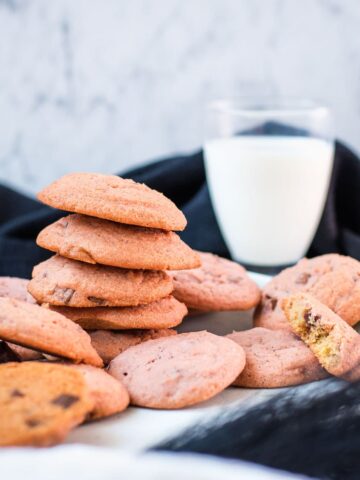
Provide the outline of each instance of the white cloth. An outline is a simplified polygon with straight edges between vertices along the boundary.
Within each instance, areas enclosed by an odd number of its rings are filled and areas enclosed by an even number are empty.
[[[0,454],[1,478],[15,480],[161,480],[281,480],[302,479],[306,478],[244,462],[225,460],[203,455],[159,453],[126,453],[111,449],[78,445],[63,445],[49,449],[15,448],[1,449]]]

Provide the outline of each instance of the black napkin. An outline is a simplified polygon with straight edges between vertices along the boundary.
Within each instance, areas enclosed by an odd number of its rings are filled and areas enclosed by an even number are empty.
[[[360,382],[349,384],[336,378],[311,385],[293,387],[282,391],[273,397],[248,408],[230,407],[219,414],[190,427],[173,438],[168,439],[151,449],[178,452],[189,452],[216,456],[253,462],[271,467],[325,480],[358,480],[360,476],[360,440],[359,436],[360,418],[358,407],[360,398]]]
[[[228,257],[229,253],[219,230],[211,204],[205,177],[202,151],[190,155],[171,157],[122,173],[122,176],[134,179],[160,191],[173,200],[184,212],[188,220],[188,226],[181,236],[191,247],[201,250],[209,251]],[[310,256],[333,252],[350,255],[360,260],[360,161],[355,154],[340,142],[336,142],[334,169],[328,196],[322,219],[308,254]],[[30,278],[32,266],[49,257],[50,253],[43,250],[36,246],[35,239],[39,231],[47,225],[64,215],[64,213],[42,205],[38,202],[12,190],[4,186],[0,186],[0,275],[12,275]]]

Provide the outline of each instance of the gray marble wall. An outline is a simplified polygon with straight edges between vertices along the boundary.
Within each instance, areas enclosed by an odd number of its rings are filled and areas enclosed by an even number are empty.
[[[204,105],[209,98],[237,93],[248,95],[261,92],[322,98],[335,109],[338,135],[360,152],[360,2],[356,0],[68,0],[0,0],[0,178],[28,192],[34,192],[55,177],[72,170],[113,172],[155,157],[196,148],[201,144]]]

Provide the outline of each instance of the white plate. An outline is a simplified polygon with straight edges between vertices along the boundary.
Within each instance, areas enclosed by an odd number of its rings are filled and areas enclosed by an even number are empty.
[[[97,446],[118,448],[122,450],[138,451],[154,445],[159,442],[174,435],[189,426],[224,412],[228,407],[237,405],[241,408],[246,408],[255,402],[268,398],[278,391],[277,389],[267,390],[259,390],[235,388],[231,387],[213,398],[194,407],[178,410],[155,410],[132,407],[128,409],[123,413],[107,419],[87,424],[75,429],[68,438],[66,443],[80,443]],[[247,329],[251,327],[252,312],[221,312],[212,314],[201,314],[186,318],[178,331],[181,332],[207,330],[219,335],[224,335],[233,331]],[[262,287],[271,278],[265,275],[251,273],[252,278]]]

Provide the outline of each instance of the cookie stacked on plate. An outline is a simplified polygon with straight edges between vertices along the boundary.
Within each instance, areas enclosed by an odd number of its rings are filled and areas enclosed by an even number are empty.
[[[179,325],[187,312],[186,306],[172,296],[173,280],[165,271],[197,268],[201,263],[198,254],[185,244],[174,231],[184,230],[187,220],[173,202],[160,193],[142,184],[115,176],[86,173],[77,173],[64,176],[41,191],[38,197],[43,203],[71,213],[42,230],[37,239],[38,245],[54,252],[54,256],[35,267],[28,289],[38,303],[43,304],[69,318],[87,330],[124,330],[133,329],[152,330],[151,336],[172,334],[167,329]]]

